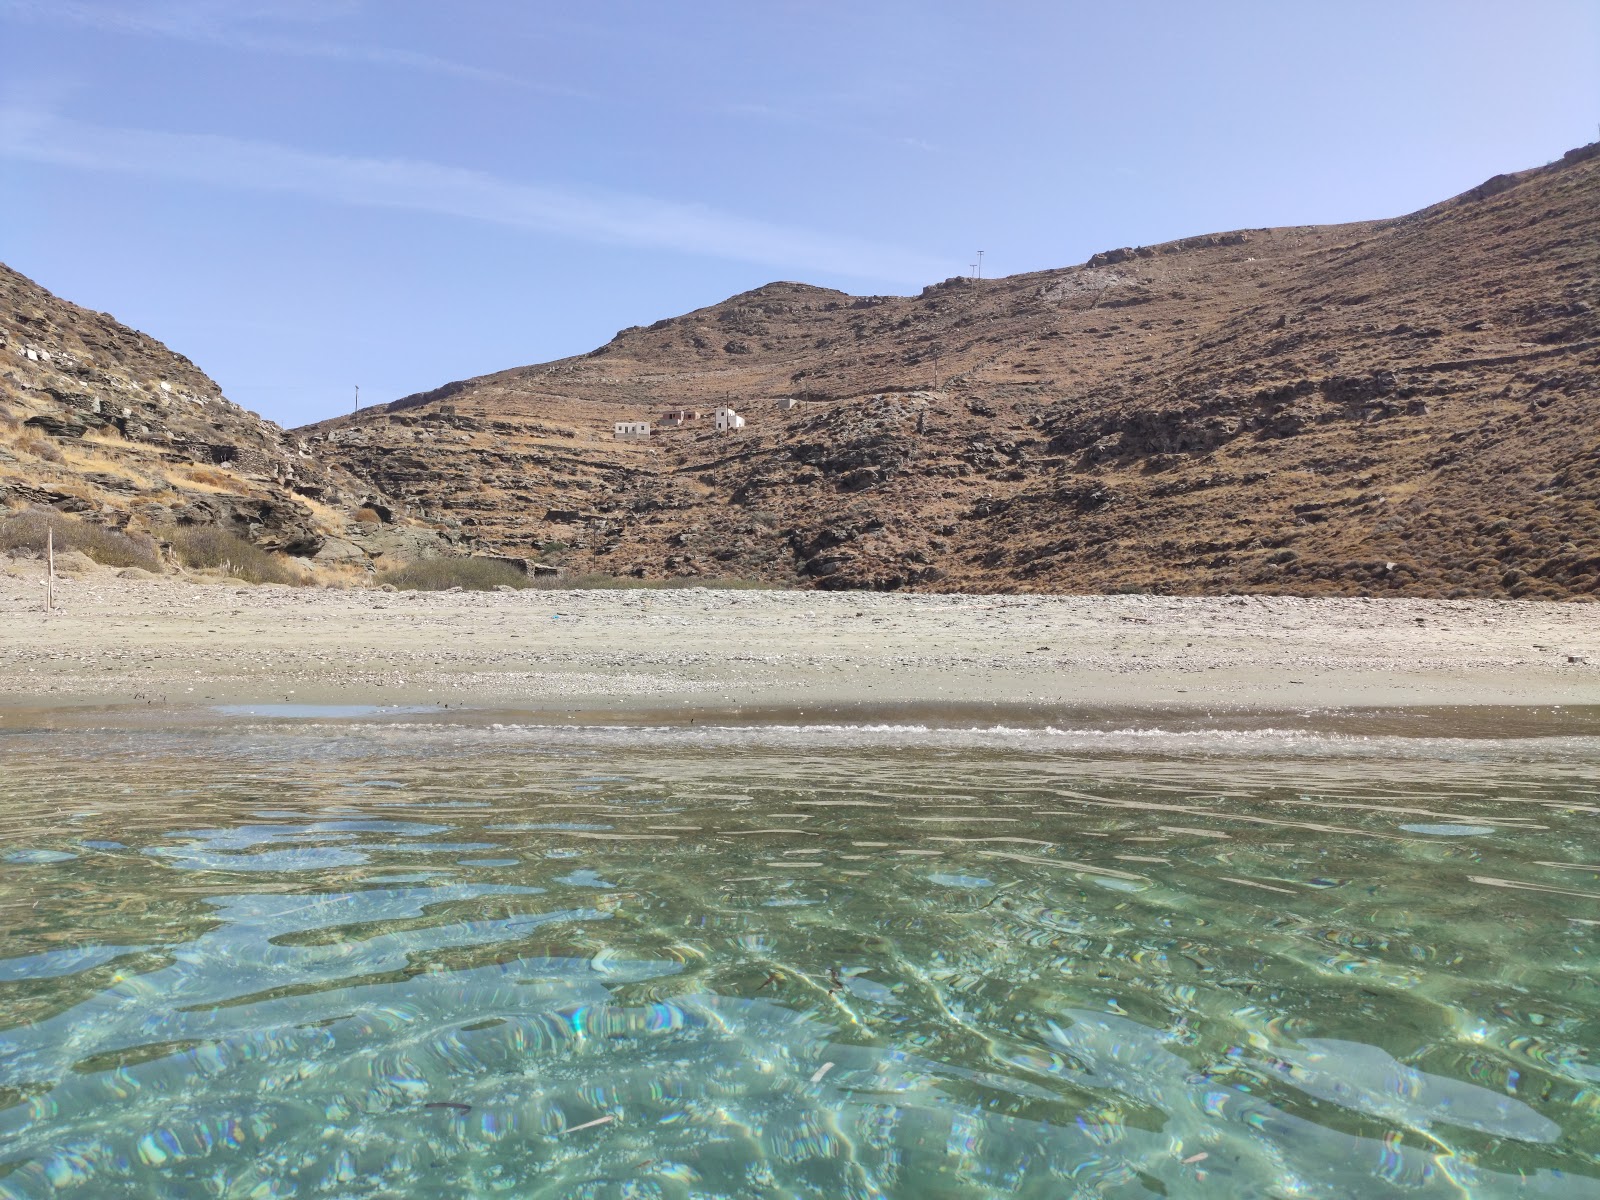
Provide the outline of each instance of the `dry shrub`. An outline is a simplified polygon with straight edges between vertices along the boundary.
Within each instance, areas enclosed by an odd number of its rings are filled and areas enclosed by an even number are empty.
[[[206,467],[191,467],[187,472],[189,479],[200,484],[221,489],[228,489],[238,486],[238,481],[225,473]]]
[[[102,565],[118,567],[138,567],[156,573],[161,565],[155,547],[148,542],[102,526],[49,510],[33,509],[0,521],[0,551],[25,550],[43,554],[46,548],[49,532],[54,530],[54,545],[57,550],[78,550]]]
[[[17,441],[17,448],[37,458],[54,463],[59,463],[63,461],[62,451],[52,442],[41,435],[25,435]]]
[[[362,507],[355,512],[354,516],[354,520],[359,523],[366,524],[381,524],[382,520],[378,513],[370,508]]]
[[[253,583],[275,583],[301,585],[311,582],[311,577],[282,556],[270,552],[229,531],[213,526],[180,526],[165,533],[182,563],[193,569],[219,569],[236,578]]]
[[[319,567],[313,582],[324,589],[337,590],[347,590],[370,585],[372,574],[366,567],[348,563],[339,563]]]
[[[400,590],[442,591],[457,587],[467,590],[486,591],[502,586],[521,588],[529,586],[530,580],[524,573],[507,564],[479,558],[462,557],[421,559],[380,572],[375,581],[380,585],[390,585]]]

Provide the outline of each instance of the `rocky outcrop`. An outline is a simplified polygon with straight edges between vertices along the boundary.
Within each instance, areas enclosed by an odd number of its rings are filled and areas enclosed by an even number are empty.
[[[268,550],[280,551],[293,556],[315,557],[323,550],[331,535],[319,527],[310,509],[282,491],[270,492],[258,497],[202,496],[171,510],[172,522],[178,526],[192,525],[215,526],[244,537]]]
[[[340,467],[323,462],[298,438],[231,402],[195,364],[143,333],[60,299],[7,267],[0,266],[0,517],[9,509],[46,505],[116,527],[158,530],[177,525],[214,525],[238,533],[266,548],[294,555],[318,555],[363,507],[381,520],[394,521],[397,506]]]

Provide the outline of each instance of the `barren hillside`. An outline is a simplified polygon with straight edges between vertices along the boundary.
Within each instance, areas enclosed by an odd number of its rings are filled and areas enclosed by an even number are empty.
[[[393,504],[341,468],[319,462],[300,439],[224,398],[218,385],[180,354],[109,317],[61,300],[30,280],[0,264],[0,516],[31,507],[49,507],[119,529],[157,531],[175,525],[215,525],[243,535],[266,548],[328,561],[364,562],[379,545],[403,545],[398,529],[380,530],[397,516]],[[435,540],[432,531],[418,531],[423,542]]]
[[[1566,596],[1594,593],[1600,579],[1600,150],[1591,145],[1549,166],[1502,177],[1409,217],[1341,226],[1247,230],[1101,253],[1082,266],[992,280],[951,279],[914,297],[858,297],[795,283],[774,283],[693,313],[629,330],[588,355],[469,380],[299,431],[313,451],[466,532],[486,551],[562,561],[569,568],[646,576],[732,576],[853,588]],[[747,417],[745,429],[718,436],[705,419],[663,432],[661,414],[682,407],[705,411],[727,400]],[[657,435],[636,443],[612,438],[612,421],[652,419]]]

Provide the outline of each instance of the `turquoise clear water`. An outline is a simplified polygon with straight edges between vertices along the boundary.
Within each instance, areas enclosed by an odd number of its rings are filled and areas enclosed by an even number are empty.
[[[662,1197],[1600,1197],[1600,742],[1590,737],[1430,738],[1253,730],[943,730],[914,727],[602,728],[243,718],[176,728],[7,726],[0,749],[0,1197]]]

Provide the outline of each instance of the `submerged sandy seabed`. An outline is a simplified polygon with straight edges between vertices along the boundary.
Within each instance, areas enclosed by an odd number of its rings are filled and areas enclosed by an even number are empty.
[[[1205,711],[1343,706],[1600,705],[1600,608],[1584,604],[1477,601],[1314,600],[1278,597],[998,596],[684,590],[484,593],[397,593],[209,585],[173,580],[123,580],[107,572],[56,583],[57,613],[44,614],[41,584],[20,564],[0,576],[0,705],[15,708],[78,703],[179,705],[271,702],[502,707],[558,712],[808,710],[815,715],[844,706],[1157,706]]]

